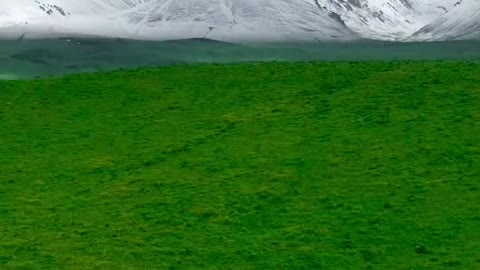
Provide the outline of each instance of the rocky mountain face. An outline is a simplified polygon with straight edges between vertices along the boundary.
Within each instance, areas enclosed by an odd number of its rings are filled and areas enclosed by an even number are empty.
[[[480,37],[480,1],[476,0],[81,0],[4,0],[0,9],[0,37],[17,34],[28,37],[75,34],[140,38],[141,39],[169,39],[202,37],[229,41],[252,40],[324,40],[339,39],[346,40],[360,38],[387,40],[434,40],[476,38]]]

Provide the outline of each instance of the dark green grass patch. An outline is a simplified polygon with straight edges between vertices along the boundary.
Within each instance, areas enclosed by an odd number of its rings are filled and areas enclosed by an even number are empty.
[[[74,75],[59,79],[0,82],[0,269],[379,269],[480,269],[480,65],[476,63],[444,62],[381,62],[375,63],[334,63],[205,65]]]

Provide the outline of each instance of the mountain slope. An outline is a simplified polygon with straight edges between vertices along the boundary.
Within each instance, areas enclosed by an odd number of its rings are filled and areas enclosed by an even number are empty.
[[[0,19],[6,20],[6,18],[19,20],[23,19],[26,20],[31,19],[48,18],[73,15],[102,13],[131,8],[138,4],[147,2],[149,0],[84,0],[80,1],[62,0],[9,0],[5,1],[2,1],[0,11]]]
[[[345,26],[332,18],[325,12],[319,9],[312,1],[306,0],[245,0],[241,1],[231,0],[165,0],[161,1],[153,1],[135,8],[125,15],[128,22],[136,27],[134,35],[142,37],[147,36],[167,36],[171,38],[190,37],[205,37],[223,40],[261,39],[268,40],[286,40],[290,39],[301,40],[324,39],[346,39],[355,37],[354,33]]]
[[[434,19],[443,14],[452,8],[457,0],[370,0],[366,1],[352,0],[315,0],[318,7],[328,12],[330,16],[341,21],[351,29],[359,33],[365,37],[377,39],[401,39],[410,35]]]
[[[116,37],[128,37],[128,30],[124,23],[118,19],[121,12],[132,8],[138,5],[146,3],[151,0],[84,0],[80,1],[64,0],[8,0],[1,5],[0,14],[0,37],[5,38],[33,38],[50,37],[70,35],[115,36]]]
[[[427,41],[461,39],[476,39],[480,38],[480,2],[476,0],[460,0],[454,9],[432,22],[415,33],[411,38],[413,40],[422,40]]]
[[[64,0],[7,0],[1,4],[0,11],[0,27],[5,27],[18,24],[43,23],[49,23],[53,26],[60,23],[60,19],[64,19],[73,16],[78,16],[82,15],[87,16],[110,17],[123,10],[126,10],[140,4],[148,2],[150,0],[84,0],[80,1]]]

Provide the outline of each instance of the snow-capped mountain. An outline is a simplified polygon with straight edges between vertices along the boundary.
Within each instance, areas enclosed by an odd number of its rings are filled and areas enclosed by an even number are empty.
[[[415,33],[411,38],[413,40],[426,40],[430,41],[439,40],[466,39],[480,39],[480,1],[476,0],[458,0],[458,1],[454,9],[433,21]]]
[[[86,35],[145,39],[170,39],[203,37],[228,41],[253,40],[319,40],[367,38],[386,40],[406,40],[413,34],[413,38],[427,40],[461,38],[476,36],[479,31],[479,12],[480,1],[476,0],[80,0],[0,0],[0,38],[29,38],[59,36]]]
[[[306,0],[178,0],[167,0],[165,1],[152,1],[136,8],[125,14],[127,21],[136,27],[135,35],[146,36],[166,36],[170,38],[193,37],[204,37],[222,40],[246,40],[251,39],[276,40],[349,39],[356,37],[355,33],[320,9],[312,1]]]

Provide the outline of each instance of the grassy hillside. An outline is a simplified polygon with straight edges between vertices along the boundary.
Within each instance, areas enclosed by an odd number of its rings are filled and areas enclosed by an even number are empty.
[[[324,269],[480,269],[480,65],[476,63],[444,62],[379,62],[375,63],[281,63],[184,66],[68,76],[64,78],[27,81],[0,81],[0,269]]]

